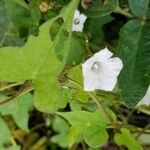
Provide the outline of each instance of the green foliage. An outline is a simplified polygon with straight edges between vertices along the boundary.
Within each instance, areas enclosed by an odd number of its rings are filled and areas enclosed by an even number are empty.
[[[0,137],[1,141],[0,139],[0,147],[2,147],[4,143],[7,143],[8,142],[11,135],[10,131],[8,127],[5,122],[4,122],[2,118],[0,118],[0,122],[1,128],[0,127],[1,132]]]
[[[84,54],[84,50],[85,48],[83,44],[82,43],[82,38],[80,41],[76,36],[72,36],[71,41],[70,48],[68,56],[67,63],[69,65],[74,65],[72,66],[76,65],[80,64],[80,63],[83,58]]]
[[[36,33],[36,31],[38,28],[39,27],[40,13],[38,9],[38,4],[36,0],[32,0],[30,4],[31,5],[26,5],[23,1],[11,0],[7,0],[6,2],[5,0],[5,5],[7,9],[8,13],[10,16],[10,18],[15,27],[19,28],[18,29],[18,30],[22,30],[21,34],[25,34],[24,31],[26,31],[30,33]]]
[[[92,39],[92,44],[94,45],[98,45],[102,44],[102,43],[104,39],[103,25],[113,20],[113,18],[109,15],[105,15],[107,16],[103,16],[98,18],[91,18],[87,19],[85,27],[86,33],[87,31],[88,35],[89,33]],[[99,51],[98,47],[99,48],[98,46],[97,51]]]
[[[88,12],[85,12],[88,17],[92,18],[96,18],[106,16],[115,10],[118,6],[118,0],[111,0],[103,1],[95,0],[94,2],[93,0],[93,5],[86,11]]]
[[[6,148],[9,150],[18,150],[21,148],[14,143],[12,143],[10,137],[11,139],[11,133],[7,125],[1,117],[0,119],[0,127],[1,125],[0,131],[1,135],[0,133],[0,149],[2,150],[6,150],[6,149],[5,145],[9,144],[11,145]]]
[[[33,97],[30,93],[26,94],[22,96],[15,99],[9,103],[7,103],[3,105],[0,106],[0,112],[2,116],[8,115],[12,115],[13,118],[18,126],[22,129],[26,131],[28,131],[28,124],[29,116],[29,112],[33,107]]]
[[[114,138],[117,144],[120,145],[124,145],[130,150],[142,150],[142,148],[138,142],[133,138],[129,130],[125,128],[122,128],[121,131],[121,133],[116,133],[115,137]]]
[[[58,149],[62,150],[69,149],[76,150],[80,149],[95,150],[101,149],[136,150],[148,149],[149,141],[149,120],[150,110],[149,106],[136,106],[144,96],[150,84],[150,16],[150,0],[0,0],[0,100],[0,127],[0,150],[17,150],[24,149],[35,150]],[[119,57],[123,63],[123,68],[117,79],[116,87],[111,91],[102,91],[101,89],[90,92],[84,90],[83,83],[84,79],[82,69],[82,64],[89,58],[106,46],[114,55]],[[76,9],[87,16],[82,33],[78,32],[72,31],[72,27],[75,23],[74,16]],[[81,18],[76,18],[76,25],[82,24],[82,13]],[[146,96],[146,103],[149,103],[149,92]],[[113,73],[109,72],[110,77]]]
[[[4,81],[13,82],[18,82],[33,79],[33,82],[35,90],[34,103],[37,108],[42,111],[47,112],[54,111],[59,108],[65,106],[66,102],[61,100],[61,87],[58,82],[58,78],[63,68],[67,58],[68,50],[70,47],[71,33],[66,32],[71,29],[72,24],[69,19],[72,18],[78,2],[74,0],[69,6],[65,8],[61,11],[60,15],[47,22],[40,27],[39,35],[38,37],[30,36],[25,46],[18,48],[14,48],[10,47],[2,48],[0,52],[0,67],[1,65],[0,79]],[[59,18],[63,18],[64,22],[60,30],[53,41],[49,36],[49,29],[52,25],[54,21]],[[63,57],[62,60],[58,60],[57,57]],[[6,71],[9,70],[9,73]],[[9,60],[9,64],[7,63]],[[51,58],[51,60],[48,59]]]
[[[150,43],[149,44],[150,36],[150,31],[149,33],[150,25],[145,21],[146,22],[141,22],[137,20],[132,20],[126,24],[122,29],[120,35],[120,39],[118,47],[118,53],[120,58],[122,59],[124,66],[122,73],[120,74],[119,81],[119,86],[121,94],[123,99],[130,107],[134,107],[142,98],[146,92],[148,88],[150,81],[150,58],[149,60],[150,53],[149,49]]]
[[[68,143],[67,139],[68,139],[69,128],[70,128],[68,123],[66,121],[59,117],[56,117],[53,122],[53,127],[54,131],[58,133],[59,134],[55,134],[57,135],[52,136],[51,141],[55,143],[58,143],[58,145],[65,148],[66,147],[68,147]]]
[[[38,2],[34,0],[32,0],[32,1],[29,6],[24,3],[23,1],[7,0],[6,1],[2,0],[0,2],[0,16],[1,24],[0,22],[1,27],[0,38],[0,46],[19,46],[24,44],[24,39],[26,39],[29,34],[34,34],[36,35],[38,30],[40,18],[40,13],[38,7]]]
[[[55,143],[56,143],[60,146],[65,148],[70,147],[74,144],[79,136],[78,130],[77,129],[72,127],[71,129],[69,125],[63,118],[57,116],[54,120],[53,123],[53,128],[56,133],[57,131],[57,134],[53,136],[52,137],[50,140]]]
[[[4,39],[5,35],[5,31],[7,28],[7,21],[8,23],[7,17],[3,17],[3,16],[7,16],[6,9],[4,6],[4,2],[1,0],[0,3],[0,19],[1,17],[0,22],[0,48],[2,46]]]
[[[145,0],[141,1],[137,0],[128,0],[129,4],[129,6],[131,10],[136,16],[145,18],[149,18],[150,12],[150,8],[149,7],[150,3],[149,5],[150,1],[149,0]]]
[[[109,122],[109,120],[102,114],[97,110],[96,112],[81,111],[77,111],[61,113],[58,112],[57,114],[63,117],[68,120],[73,127],[77,128],[82,135],[84,139],[87,143],[89,145],[92,147],[99,147],[105,143],[108,139],[108,135],[106,131],[105,127]]]

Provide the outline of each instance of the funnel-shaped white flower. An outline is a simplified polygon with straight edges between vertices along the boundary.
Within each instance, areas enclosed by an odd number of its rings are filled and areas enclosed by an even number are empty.
[[[99,89],[107,91],[112,91],[116,84],[117,80],[117,76],[118,76],[120,72],[123,67],[123,65],[121,59],[117,57],[111,58],[110,58],[113,54],[106,48],[96,53],[83,64],[82,63],[82,68],[84,80],[84,90],[87,91],[92,91],[96,89]]]
[[[84,24],[85,21],[87,17],[83,14],[79,14],[81,13],[77,10],[76,9],[74,16],[73,22],[72,31],[78,31],[82,32]]]
[[[137,105],[150,105],[150,85],[145,95]]]

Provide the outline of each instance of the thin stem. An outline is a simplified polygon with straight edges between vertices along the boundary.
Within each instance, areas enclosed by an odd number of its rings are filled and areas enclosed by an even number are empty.
[[[17,92],[16,92],[10,96],[5,99],[1,101],[0,100],[0,105],[4,104],[10,101],[15,99],[15,98],[20,96],[26,93],[28,93],[28,92],[33,90],[33,87],[28,87],[27,84],[28,81],[24,82],[24,83]]]
[[[87,51],[91,56],[92,54],[91,50],[90,52],[89,44],[89,40],[87,35],[85,35],[85,40],[86,38],[85,42],[85,46]]]
[[[133,133],[135,133],[139,132],[137,133],[141,132],[146,134],[150,134],[150,130],[145,130],[147,131],[143,130],[143,128],[136,127],[132,125],[126,124],[122,124],[121,122],[120,126],[123,128],[127,128],[128,129]]]
[[[150,126],[150,122],[146,127],[141,130],[142,131],[138,133],[136,137],[138,139]]]
[[[100,111],[101,112],[108,118],[112,125],[116,126],[116,125],[113,120],[112,118],[108,113],[101,105],[96,98],[93,93],[89,92],[87,92],[89,95],[93,100],[96,104]],[[70,82],[77,85],[78,86],[83,89],[83,86],[79,83],[74,80],[70,79],[69,78],[69,82]],[[117,128],[118,128],[118,127],[117,126]]]
[[[69,82],[74,84],[78,86],[82,89],[83,89],[83,86],[78,82],[72,79],[68,78]]]
[[[2,91],[12,87],[20,85],[24,83],[25,82],[18,82],[20,83],[15,83],[9,84],[5,86],[1,86],[0,89],[0,91]]]
[[[36,150],[41,149],[45,149],[45,146],[48,140],[46,136],[44,136],[40,138],[34,145],[29,148],[29,149]]]
[[[93,94],[93,93],[88,92],[88,93],[93,100],[96,104],[100,111],[108,118],[112,125],[114,125],[116,128],[116,124],[115,124],[113,119],[106,110],[106,109],[103,108],[96,98]],[[119,128],[118,126],[117,128]]]
[[[134,18],[136,17],[132,14],[128,12],[127,11],[127,10],[120,8],[122,7],[117,7],[114,12],[114,13],[118,13],[130,18]]]

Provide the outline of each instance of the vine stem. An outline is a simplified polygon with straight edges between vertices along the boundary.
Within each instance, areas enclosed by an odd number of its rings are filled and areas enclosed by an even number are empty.
[[[89,44],[89,40],[87,35],[85,35],[85,46],[87,51],[91,56],[92,54],[91,50],[90,52]]]
[[[142,134],[150,127],[150,122],[146,127],[142,129],[142,131],[137,134],[136,138],[139,139]]]
[[[134,18],[135,16],[132,14],[128,12],[120,7],[117,7],[114,12],[114,13],[118,13],[130,18]]]
[[[20,96],[33,90],[33,87],[29,87],[26,85],[28,81],[27,82],[23,82],[25,83],[19,88],[19,90],[10,96],[1,101],[0,100],[0,105],[4,104],[10,101],[15,99],[15,98]]]
[[[112,118],[108,113],[106,110],[106,109],[103,108],[102,105],[101,105],[93,94],[93,93],[88,92],[88,93],[93,100],[96,104],[100,111],[101,112],[108,118],[112,125],[116,127],[116,124],[115,124],[113,119]],[[118,128],[118,127],[117,126],[117,128]]]
[[[89,92],[87,92],[89,95],[93,100],[96,104],[98,108],[100,111],[101,112],[108,118],[112,125],[116,127],[116,128],[120,128],[117,126],[116,125],[113,120],[113,119],[108,113],[101,105],[98,101],[96,97],[95,97],[93,93]],[[74,80],[69,78],[69,82],[70,82],[77,85],[78,86],[83,89],[83,86],[81,84]]]
[[[9,84],[5,86],[0,86],[0,91],[2,91],[12,87],[20,85],[24,83],[25,82],[17,82],[19,83],[15,83]]]

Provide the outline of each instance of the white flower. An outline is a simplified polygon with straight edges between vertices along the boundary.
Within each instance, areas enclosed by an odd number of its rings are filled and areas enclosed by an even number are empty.
[[[137,105],[150,105],[150,85],[145,95]]]
[[[118,76],[120,72],[123,67],[123,65],[121,59],[117,57],[113,58],[109,58],[113,55],[107,48],[106,46],[106,48],[94,54],[94,56],[90,58],[83,64],[82,65],[82,69],[84,81],[84,90],[87,91],[92,91],[96,89],[99,89],[107,91],[112,91],[116,84],[117,80],[117,76]]]
[[[81,31],[82,33],[84,23],[87,17],[83,14],[79,14],[81,13],[77,10],[76,9],[74,16],[73,22],[72,31]]]

